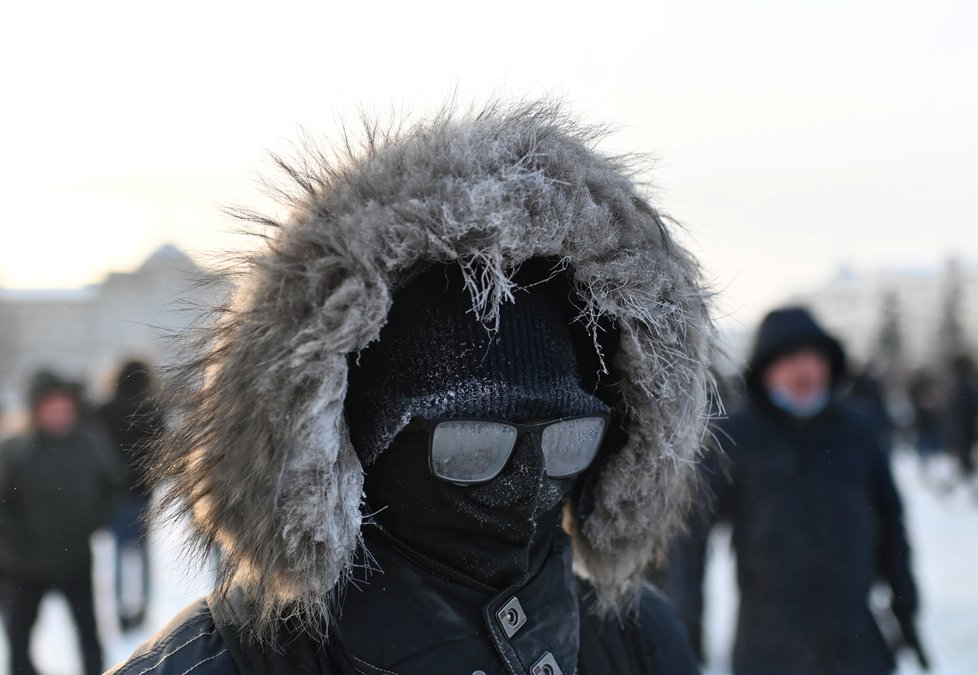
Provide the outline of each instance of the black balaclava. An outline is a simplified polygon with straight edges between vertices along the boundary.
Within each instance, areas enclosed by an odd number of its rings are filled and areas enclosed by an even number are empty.
[[[352,440],[365,466],[365,497],[377,523],[398,540],[421,553],[496,589],[526,580],[542,564],[561,519],[561,507],[574,479],[553,479],[547,476],[538,434],[522,435],[501,475],[484,484],[458,486],[434,477],[428,463],[428,432],[403,428],[411,418],[470,417],[526,422],[609,412],[606,404],[583,389],[575,351],[569,287],[562,279],[538,283],[550,273],[543,262],[525,266],[513,279],[521,286],[513,302],[501,306],[498,330],[490,332],[471,310],[473,304],[457,267],[439,265],[427,270],[397,292],[380,339],[351,360],[346,412]]]

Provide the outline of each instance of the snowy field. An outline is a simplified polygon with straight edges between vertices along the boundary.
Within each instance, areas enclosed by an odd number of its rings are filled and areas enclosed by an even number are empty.
[[[975,675],[978,671],[978,497],[962,488],[946,489],[951,470],[948,464],[939,464],[924,478],[914,458],[902,453],[896,459],[896,475],[904,496],[923,604],[919,630],[929,650],[935,675]],[[177,532],[156,532],[152,538],[154,569],[154,593],[145,631],[122,635],[117,628],[112,603],[112,542],[104,536],[94,540],[99,619],[108,663],[115,663],[125,658],[154,630],[165,625],[174,614],[206,591],[212,581],[209,572],[191,567],[180,555],[181,539]],[[726,675],[736,598],[733,564],[728,551],[728,537],[721,531],[713,541],[708,583],[709,675]],[[78,648],[66,605],[58,596],[50,596],[44,601],[31,646],[35,661],[44,675],[73,675],[80,673]],[[911,675],[922,671],[908,654],[900,659],[900,675]],[[7,675],[7,647],[0,635],[0,675]]]

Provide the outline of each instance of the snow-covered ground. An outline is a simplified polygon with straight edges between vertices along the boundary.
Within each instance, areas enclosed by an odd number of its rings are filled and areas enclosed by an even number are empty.
[[[927,479],[920,473],[915,459],[904,453],[895,459],[896,475],[905,500],[918,577],[924,602],[919,628],[930,653],[934,675],[973,675],[978,672],[978,497],[960,487],[949,491],[940,487],[951,471],[947,464],[938,464]],[[176,612],[203,594],[210,585],[212,574],[190,564],[181,554],[181,534],[172,532],[155,532],[152,538],[154,577],[153,600],[145,631],[121,635],[114,619],[111,585],[113,545],[105,535],[94,541],[99,618],[108,663],[120,662],[156,629],[163,627]],[[708,578],[709,675],[725,675],[736,602],[733,565],[728,549],[728,536],[720,532],[714,541]],[[67,607],[59,596],[46,597],[34,633],[32,651],[36,663],[45,675],[73,675],[80,673],[78,648]],[[912,658],[906,655],[900,662],[900,675],[910,675],[921,672]],[[0,635],[0,675],[7,675],[7,648]]]

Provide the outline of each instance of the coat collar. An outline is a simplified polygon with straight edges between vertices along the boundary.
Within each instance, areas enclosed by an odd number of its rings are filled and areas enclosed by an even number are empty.
[[[452,673],[499,672],[501,665],[506,673],[561,672],[571,675],[576,669],[579,648],[580,614],[577,585],[571,569],[572,547],[569,538],[559,531],[551,544],[551,551],[539,571],[527,583],[500,591],[466,580],[437,562],[410,550],[380,531],[368,536],[367,549],[380,570],[362,582],[352,582],[347,589],[342,611],[330,634],[330,651],[337,650],[367,672],[404,674],[437,672]],[[550,664],[551,671],[542,670],[544,664]]]

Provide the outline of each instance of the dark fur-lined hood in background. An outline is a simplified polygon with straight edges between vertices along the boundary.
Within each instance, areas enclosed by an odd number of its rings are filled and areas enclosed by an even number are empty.
[[[626,161],[598,155],[591,147],[600,135],[567,119],[555,106],[493,107],[475,115],[452,112],[389,133],[368,129],[365,145],[333,160],[316,153],[287,170],[297,187],[287,222],[261,222],[272,228],[267,243],[241,263],[232,300],[222,309],[181,372],[180,416],[154,460],[155,477],[168,485],[165,503],[188,514],[199,542],[221,546],[223,586],[247,597],[254,628],[261,633],[283,612],[316,621],[327,619],[361,545],[363,467],[350,443],[344,417],[348,356],[376,339],[388,313],[393,284],[418,261],[458,262],[464,270],[475,308],[490,329],[500,303],[511,301],[513,269],[531,257],[552,257],[564,263],[580,297],[583,318],[594,330],[599,320],[616,325],[620,345],[607,364],[619,377],[627,440],[572,505],[577,554],[606,608],[620,607],[681,517],[705,427],[711,326],[697,264],[671,237],[661,216],[636,190]]]

